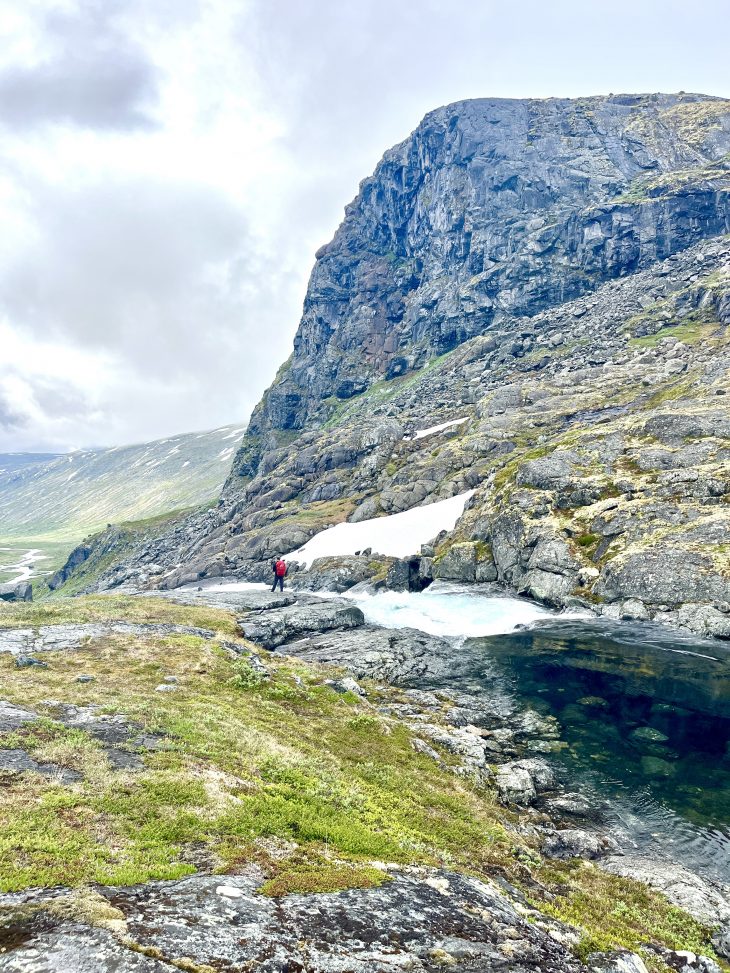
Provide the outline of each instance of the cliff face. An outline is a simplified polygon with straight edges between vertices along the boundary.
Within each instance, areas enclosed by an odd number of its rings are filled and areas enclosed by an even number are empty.
[[[626,275],[730,228],[730,102],[693,95],[649,95],[565,100],[478,100],[456,103],[430,113],[408,139],[385,154],[372,177],[364,181],[333,240],[318,252],[291,357],[255,411],[226,489],[234,493],[256,472],[264,453],[291,439],[292,431],[317,427],[330,418],[339,403],[363,393],[375,380],[408,374],[474,336],[487,334],[514,317],[529,317],[591,291],[606,280]]]
[[[563,101],[477,101],[448,106],[429,115],[409,139],[386,154],[373,177],[365,181],[332,242],[318,254],[293,352],[253,415],[217,508],[178,522],[160,536],[119,548],[123,560],[98,575],[91,557],[84,586],[108,588],[124,583],[162,588],[222,574],[261,581],[271,554],[295,550],[323,527],[344,520],[361,521],[474,491],[455,530],[422,557],[421,575],[466,581],[496,580],[550,604],[590,603],[611,616],[665,618],[700,632],[730,637],[730,414],[726,405],[730,386],[730,102],[691,95],[651,95]],[[345,587],[386,569],[370,557],[309,572],[306,584]],[[109,566],[117,540],[107,536],[97,546]]]

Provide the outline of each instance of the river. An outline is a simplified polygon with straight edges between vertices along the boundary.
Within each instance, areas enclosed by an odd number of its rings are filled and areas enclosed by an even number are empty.
[[[415,686],[507,695],[520,706],[557,718],[561,740],[550,758],[562,768],[569,786],[591,796],[624,850],[657,851],[710,878],[730,883],[730,649],[722,642],[696,639],[655,625],[640,623],[614,623],[583,612],[557,614],[525,599],[510,597],[494,586],[462,586],[437,582],[420,594],[395,592],[352,592],[345,596],[359,604],[368,622],[386,627],[411,627],[453,641],[453,668],[438,682]],[[232,585],[217,589],[230,591],[264,585]]]
[[[355,596],[368,621],[388,627],[409,626],[454,639],[455,668],[439,687],[508,694],[541,713],[556,717],[560,725],[562,746],[552,758],[564,768],[567,778],[599,803],[623,845],[649,851],[653,847],[710,877],[730,882],[730,651],[724,643],[688,637],[652,624],[611,623],[588,614],[552,613],[526,600],[507,597],[495,589],[438,584],[419,594],[389,592]]]
[[[36,561],[46,559],[40,549],[36,549],[12,547],[0,547],[0,584],[16,584],[30,579],[37,576]]]

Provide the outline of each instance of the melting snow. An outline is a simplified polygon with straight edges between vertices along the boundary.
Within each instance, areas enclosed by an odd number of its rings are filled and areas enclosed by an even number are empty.
[[[413,438],[417,440],[432,434],[454,426],[462,424],[468,421],[469,417],[465,417],[448,421],[416,432]]]
[[[308,566],[318,557],[353,554],[357,551],[369,548],[375,553],[388,556],[402,557],[417,553],[422,543],[426,543],[442,530],[451,530],[463,512],[465,504],[475,491],[468,491],[457,496],[438,502],[414,508],[398,514],[362,521],[358,523],[342,523],[318,533],[302,547],[286,556]]]

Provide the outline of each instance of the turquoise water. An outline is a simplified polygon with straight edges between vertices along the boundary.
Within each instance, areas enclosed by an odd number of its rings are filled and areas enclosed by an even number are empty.
[[[539,711],[557,717],[565,747],[555,758],[566,768],[568,778],[594,797],[597,807],[605,802],[604,813],[622,835],[625,845],[643,848],[652,845],[711,876],[730,882],[730,650],[722,643],[685,639],[651,626],[617,625],[579,620],[541,623],[529,629],[466,642],[461,648],[470,661],[470,680],[500,687]]]

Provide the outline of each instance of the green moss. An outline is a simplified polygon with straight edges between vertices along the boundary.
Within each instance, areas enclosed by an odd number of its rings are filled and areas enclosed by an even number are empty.
[[[8,659],[0,658],[4,697],[46,713],[49,719],[23,733],[24,745],[40,757],[84,769],[84,780],[63,788],[28,774],[4,787],[0,819],[0,855],[6,864],[0,884],[5,891],[35,885],[102,883],[118,884],[177,877],[191,871],[182,854],[187,843],[203,841],[218,857],[223,869],[255,853],[256,843],[265,837],[298,843],[307,861],[279,881],[279,888],[338,887],[383,879],[368,871],[371,860],[430,863],[500,861],[510,846],[490,795],[454,778],[432,761],[412,751],[408,729],[379,719],[355,696],[342,697],[321,684],[324,674],[292,661],[266,658],[273,677],[264,683],[250,678],[243,659],[232,659],[213,642],[191,636],[137,638],[117,634],[70,653],[46,653],[49,669],[18,672]],[[133,774],[113,773],[97,743],[78,730],[70,734],[54,721],[48,699],[102,706],[108,713],[120,712],[167,739],[165,747],[145,755],[145,768]],[[11,616],[17,624],[67,620],[109,619],[123,610],[125,598],[94,597],[23,606]],[[236,625],[232,614],[212,609],[193,609],[151,599],[138,599],[134,620],[185,621],[214,628],[229,638]],[[177,676],[175,693],[154,693],[163,675]],[[337,862],[325,868],[316,851],[324,845]],[[95,681],[81,685],[74,681],[79,672],[94,674]]]
[[[321,855],[312,857],[300,863],[287,863],[278,870],[275,876],[267,880],[259,890],[260,894],[275,897],[296,893],[308,894],[334,892],[355,888],[374,888],[389,880],[389,876],[382,870],[371,866],[331,860]]]
[[[555,897],[548,901],[540,900],[538,908],[554,917],[577,927],[583,934],[577,953],[583,961],[593,951],[607,951],[621,947],[639,951],[646,942],[660,943],[672,949],[683,949],[714,957],[710,930],[671,904],[659,894],[634,881],[605,873],[590,863],[576,861],[564,864],[554,864],[538,869],[538,874]]]
[[[584,533],[579,535],[574,539],[579,546],[586,548],[592,547],[597,544],[601,540],[600,536],[592,533]]]
[[[695,345],[706,341],[717,333],[721,326],[718,322],[688,322],[683,324],[662,326],[656,333],[631,338],[628,342],[630,346],[645,348],[655,347],[665,337],[673,337],[688,345]]]

